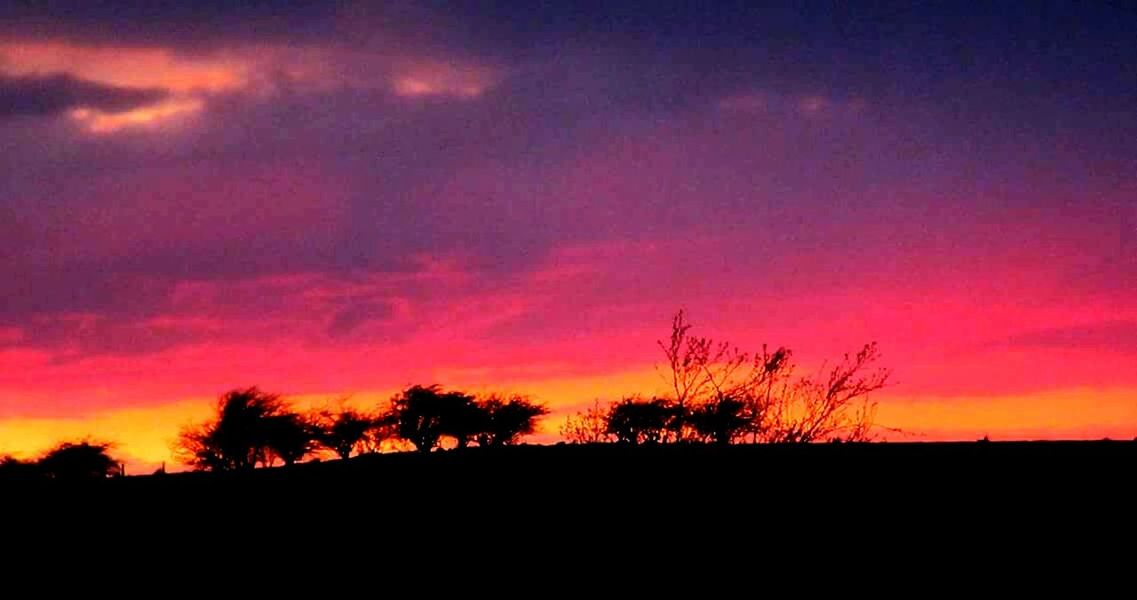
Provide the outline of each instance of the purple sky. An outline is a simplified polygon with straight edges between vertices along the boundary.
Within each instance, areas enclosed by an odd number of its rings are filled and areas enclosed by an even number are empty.
[[[814,361],[880,339],[901,381],[896,398],[996,394],[1012,397],[1074,389],[1137,389],[1137,261],[1137,145],[1137,10],[1120,4],[994,2],[984,7],[843,2],[764,10],[749,2],[576,2],[432,3],[261,2],[249,9],[218,3],[87,2],[0,6],[0,360],[0,417],[77,418],[122,406],[158,406],[255,382],[291,393],[380,390],[461,369],[575,378],[650,367],[670,313],[687,306],[700,324],[740,342],[789,344]],[[1098,420],[1079,424],[1087,431],[1116,424]],[[324,375],[300,374],[296,365],[315,365]]]

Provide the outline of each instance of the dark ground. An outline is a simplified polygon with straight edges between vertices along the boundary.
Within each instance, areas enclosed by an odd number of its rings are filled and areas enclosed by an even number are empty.
[[[794,446],[524,446],[417,454],[388,454],[231,474],[192,473],[131,477],[81,484],[55,482],[0,488],[8,533],[30,528],[83,533],[86,539],[185,540],[214,546],[213,551],[236,551],[256,541],[257,552],[294,552],[307,547],[315,554],[396,548],[414,555],[456,552],[473,557],[506,549],[540,554],[584,547],[597,556],[679,553],[691,561],[719,555],[731,548],[804,548],[864,552],[878,540],[894,544],[997,544],[1078,536],[1085,540],[1128,537],[1137,509],[1137,442],[1047,442],[1043,443],[833,444]]]
[[[1098,442],[908,443],[728,446],[678,445],[651,446],[589,445],[522,446],[454,451],[373,455],[237,473],[186,473],[131,477],[80,484],[48,482],[26,486],[0,484],[8,499],[56,497],[92,502],[106,500],[129,505],[160,505],[179,512],[223,507],[233,499],[299,509],[302,502],[353,505],[362,502],[414,510],[438,504],[469,506],[491,511],[546,511],[569,515],[576,511],[622,510],[633,505],[646,514],[666,509],[674,498],[697,506],[751,504],[789,505],[814,501],[906,503],[917,507],[922,499],[935,504],[950,498],[971,504],[1010,498],[1041,501],[1050,496],[1077,498],[1131,497],[1137,469],[1137,442],[1102,441]]]
[[[334,593],[434,597],[450,593],[560,598],[661,595],[693,598],[755,595],[757,590],[814,597],[827,589],[854,596],[885,589],[919,597],[1001,590],[1019,595],[1023,581],[1046,590],[1051,577],[1080,577],[1081,583],[1131,579],[1137,452],[1136,442],[1050,442],[706,447],[535,446],[363,457],[236,474],[193,473],[132,477],[81,484],[0,485],[0,543],[13,559],[0,564],[0,575],[33,575],[42,590],[97,581],[117,586],[133,577],[155,576],[164,595],[183,595],[183,588],[203,580],[213,594],[259,597],[272,593],[321,597]],[[1002,588],[986,583],[995,576]]]

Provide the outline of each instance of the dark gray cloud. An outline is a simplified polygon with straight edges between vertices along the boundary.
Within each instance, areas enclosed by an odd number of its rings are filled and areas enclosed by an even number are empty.
[[[18,116],[50,116],[80,107],[91,108],[110,113],[123,112],[160,101],[169,94],[165,90],[152,88],[142,89],[107,85],[83,80],[67,74],[33,75],[16,77],[0,75],[0,118]]]
[[[908,99],[955,96],[1010,103],[1028,96],[1076,95],[1112,104],[1119,93],[1132,100],[1137,43],[1132,35],[1137,13],[1128,3],[1052,1],[1041,7],[1008,0],[987,3],[982,10],[965,11],[946,3],[913,3],[897,0],[856,2],[825,0],[804,6],[728,0],[709,4],[679,0],[587,0],[536,2],[517,0],[490,3],[468,0],[441,3],[425,0],[361,1],[273,0],[243,3],[206,0],[195,2],[57,0],[44,2],[9,2],[0,7],[0,33],[34,39],[65,37],[86,43],[160,45],[192,52],[259,42],[439,52],[493,59],[499,62],[551,62],[566,55],[600,48],[610,50],[616,57],[653,56],[660,63],[711,73],[748,70],[802,92],[822,85],[827,92],[883,95]]]

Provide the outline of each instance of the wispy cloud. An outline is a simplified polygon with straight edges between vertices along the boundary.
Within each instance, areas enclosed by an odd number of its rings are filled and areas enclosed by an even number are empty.
[[[77,78],[67,74],[7,76],[0,74],[0,118],[25,115],[37,116],[56,115],[76,110],[95,111],[112,115],[124,113],[161,102],[170,95],[166,90],[159,88],[141,88],[110,85]]]

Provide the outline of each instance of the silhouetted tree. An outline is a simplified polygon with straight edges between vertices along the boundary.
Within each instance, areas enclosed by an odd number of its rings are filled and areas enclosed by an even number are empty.
[[[84,480],[103,479],[121,473],[119,463],[109,455],[110,444],[83,441],[78,443],[64,442],[49,451],[36,462],[40,472],[46,477],[61,480]]]
[[[318,413],[314,420],[317,425],[317,441],[324,447],[334,452],[342,459],[346,459],[367,441],[369,433],[379,426],[374,418],[350,408],[342,408],[337,411],[325,410]]]
[[[398,424],[397,417],[392,411],[388,411],[372,418],[372,424],[358,445],[358,450],[363,453],[373,454],[381,452],[385,446],[391,446],[401,450],[414,446],[398,435]]]
[[[414,385],[393,398],[387,420],[393,424],[397,436],[410,442],[421,452],[429,452],[438,445],[440,439],[443,435],[454,437],[459,447],[464,447],[483,425],[483,414],[475,404],[473,397],[459,392],[446,392],[438,385],[425,386]]]
[[[489,415],[478,405],[474,396],[456,391],[441,393],[437,400],[441,416],[440,429],[441,434],[453,438],[458,448],[464,448],[481,433],[489,427]]]
[[[264,421],[264,441],[266,445],[270,464],[272,457],[279,457],[285,465],[291,465],[303,459],[314,451],[316,447],[317,428],[301,415],[294,413],[285,413],[266,417]]]
[[[294,414],[278,395],[266,393],[255,387],[228,391],[218,400],[217,415],[213,421],[183,429],[175,449],[182,461],[199,469],[220,471],[253,469],[257,464],[268,465],[274,455],[286,460],[282,452],[295,461],[302,445],[297,442],[298,436],[292,428],[298,424],[290,422]]]
[[[670,339],[657,341],[667,360],[665,376],[681,419],[702,406],[716,404],[728,398],[745,403],[745,412],[752,421],[759,420],[780,384],[788,380],[792,367],[790,360],[791,352],[783,346],[771,352],[765,344],[760,352],[748,353],[729,343],[691,335],[685,311],[681,310],[673,317]],[[693,424],[678,421],[676,425],[676,439],[687,439],[692,434]],[[720,408],[730,408],[730,403]]]
[[[548,408],[533,402],[525,396],[515,395],[506,399],[496,395],[492,395],[479,401],[478,406],[482,413],[482,426],[476,437],[479,446],[498,446],[514,444],[522,436],[533,433],[537,418],[548,414]]]
[[[741,438],[747,431],[756,416],[748,413],[746,402],[728,397],[719,397],[701,404],[694,408],[689,416],[689,421],[699,436],[704,440],[720,444],[728,444]]]
[[[607,432],[613,436],[620,442],[633,444],[650,443],[660,443],[666,441],[669,434],[675,432],[683,421],[682,407],[669,400],[661,398],[653,398],[648,400],[633,397],[622,400],[611,407],[607,416]]]
[[[872,367],[880,356],[876,342],[865,345],[856,355],[846,354],[841,362],[828,370],[824,377],[803,377],[783,394],[778,396],[769,408],[769,422],[763,432],[764,439],[771,442],[792,443],[822,441],[838,436],[847,441],[864,441],[871,439],[877,405],[868,398],[869,394],[884,387],[891,373],[888,369]]]
[[[602,404],[599,400],[595,400],[591,407],[583,411],[568,416],[560,428],[560,436],[570,443],[599,443],[612,441],[612,435],[608,432],[607,421],[609,407]]]
[[[883,387],[891,374],[885,369],[870,370],[879,357],[878,345],[870,343],[854,356],[847,355],[823,377],[794,378],[790,351],[783,346],[771,352],[765,344],[759,352],[747,353],[730,344],[692,335],[684,311],[679,311],[673,319],[670,340],[658,342],[667,359],[667,379],[682,418],[688,419],[679,426],[677,438],[684,439],[694,435],[722,443],[740,439],[747,434],[753,442],[793,443],[821,441],[835,437],[850,441],[862,441],[872,437],[876,405],[868,401],[868,394]]]

